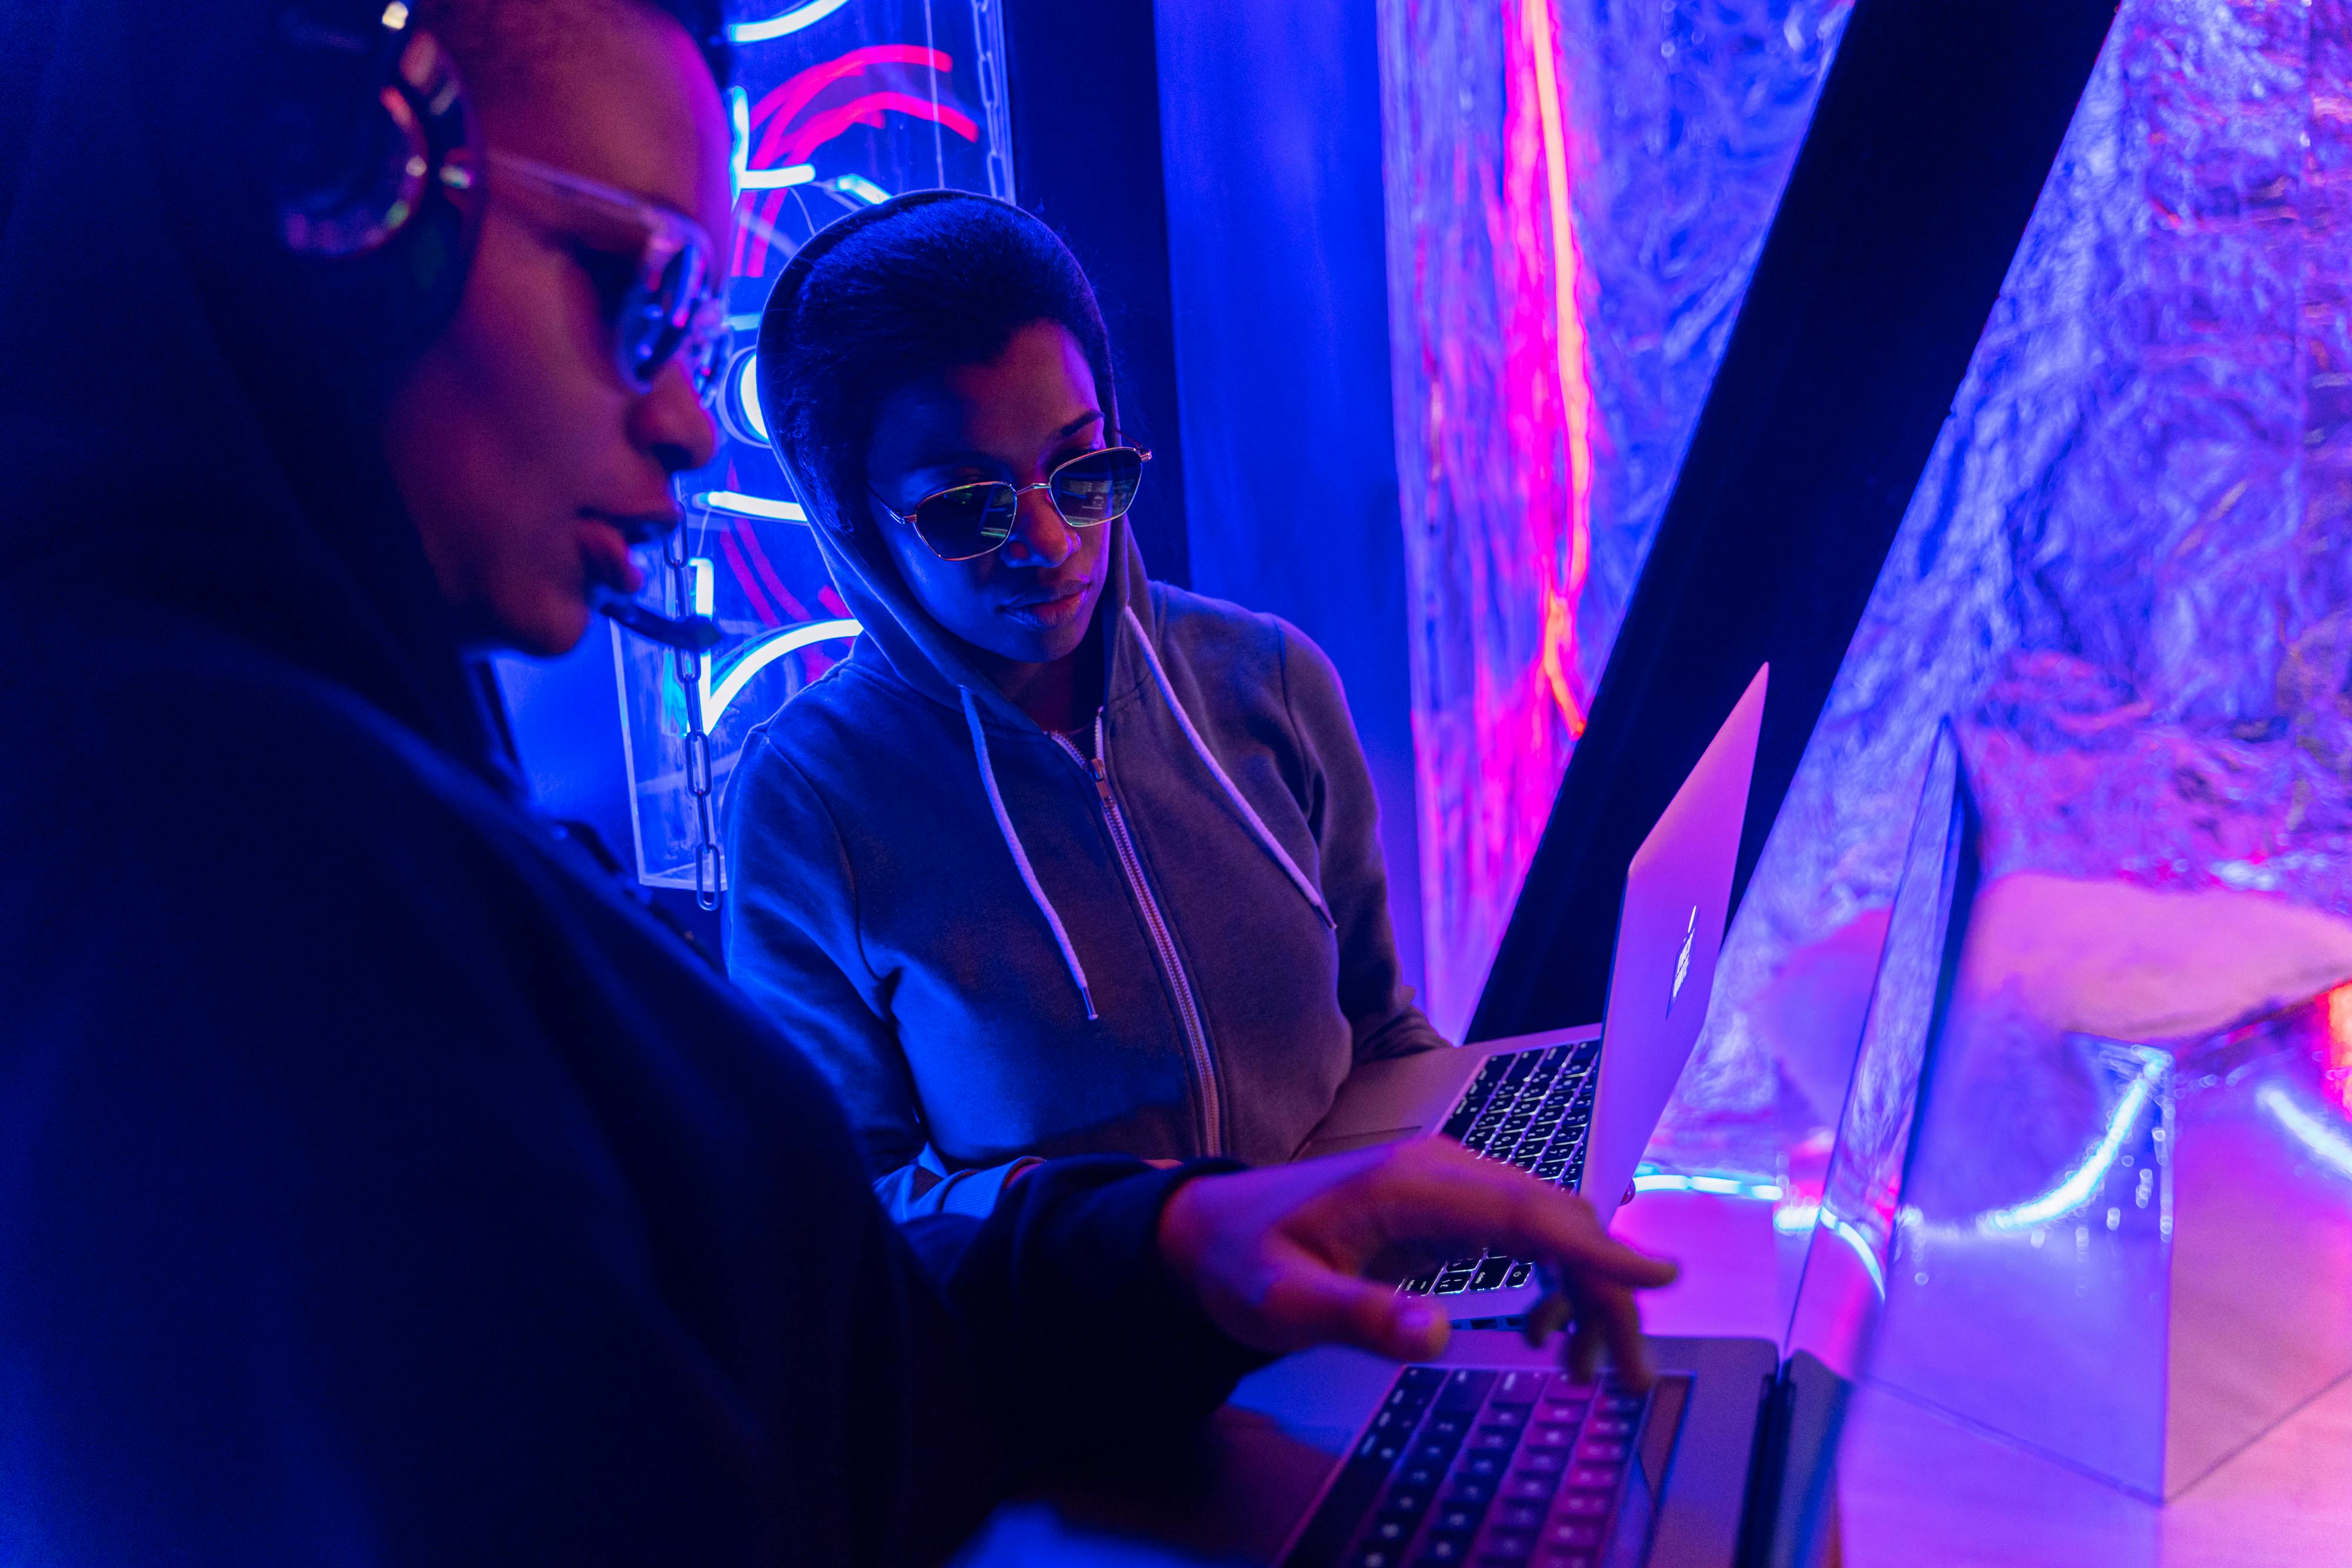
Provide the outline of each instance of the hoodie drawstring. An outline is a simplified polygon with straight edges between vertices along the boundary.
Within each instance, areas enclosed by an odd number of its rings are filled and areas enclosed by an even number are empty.
[[[1289,878],[1330,930],[1336,930],[1336,924],[1318,891],[1296,864],[1209,750],[1174,692],[1150,639],[1130,605],[1123,608],[1123,617],[1133,631],[1161,694],[1196,755],[1210,771],[1262,849],[1286,873]]]
[[[982,779],[1002,837],[1034,902],[1049,926],[1090,1022],[1098,1019],[1083,967],[1063,924],[1037,878],[1007,810],[994,777],[979,711],[970,687],[959,687]]]

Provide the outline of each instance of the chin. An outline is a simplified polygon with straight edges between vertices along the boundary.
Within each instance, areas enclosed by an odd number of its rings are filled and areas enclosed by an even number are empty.
[[[501,648],[537,657],[556,658],[572,652],[583,641],[593,618],[585,602],[572,599],[529,607],[528,611],[499,616],[493,642]]]
[[[1084,612],[1066,622],[1046,626],[1026,625],[999,614],[992,630],[994,635],[982,644],[1007,660],[1025,664],[1046,664],[1066,657],[1077,650],[1093,628],[1100,601],[1098,594],[1086,604]]]
[[[1024,656],[1031,662],[1047,663],[1065,658],[1076,652],[1085,641],[1091,621],[1087,621],[1067,629],[1058,629],[1036,639],[1036,651]]]

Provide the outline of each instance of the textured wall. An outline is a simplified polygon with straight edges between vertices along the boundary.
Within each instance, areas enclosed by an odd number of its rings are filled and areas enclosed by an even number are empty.
[[[2352,973],[2352,4],[2345,0],[2127,0],[1734,928],[1701,1060],[1669,1119],[1670,1154],[1767,1168],[1801,1131],[1832,1118],[1921,762],[1939,715],[1954,714],[1985,800],[1992,872],[1972,981],[2008,996],[2038,1028],[2188,1033]],[[1706,384],[1844,13],[1842,4],[1554,1],[1555,78],[1573,244],[1557,246],[1527,1],[1384,0],[1392,332],[1412,630],[1432,993],[1441,1021],[1459,1025],[1484,974]],[[1578,399],[1589,406],[1583,460],[1571,435]]]
[[[2321,988],[2351,965],[2352,795],[2352,356],[2345,303],[2352,254],[2352,8],[2341,0],[2126,0],[1796,780],[1733,934],[1699,1070],[1685,1081],[1675,1124],[1694,1146],[1734,1153],[1741,1127],[1825,1122],[1851,1037],[1843,1024],[1895,873],[1900,830],[1937,716],[1955,715],[1984,801],[1993,890],[1980,915],[1971,990],[2004,996],[2035,1037],[2075,1027],[2136,1037],[2191,1032]]]
[[[1431,1012],[1448,1031],[1465,1024],[1537,841],[1806,121],[1845,0],[1738,0],[1628,6],[1600,0],[1382,0],[1381,16],[1395,423],[1409,583],[1423,891]]]

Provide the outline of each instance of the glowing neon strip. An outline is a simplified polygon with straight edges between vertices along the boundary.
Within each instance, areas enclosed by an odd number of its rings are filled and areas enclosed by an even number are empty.
[[[856,174],[846,174],[836,178],[832,183],[836,190],[856,197],[871,204],[878,205],[889,200],[889,194],[872,182]]]
[[[727,90],[731,127],[731,175],[734,192],[739,195],[744,191],[781,189],[814,183],[816,172],[812,164],[800,163],[780,168],[751,170],[749,165],[751,154],[749,97],[744,89],[738,87]]]
[[[2338,1127],[2306,1110],[2283,1084],[2273,1082],[2264,1084],[2255,1094],[2256,1103],[2319,1163],[2341,1176],[2352,1179],[2352,1140]]]
[[[1693,1191],[1759,1201],[1776,1202],[1785,1195],[1777,1184],[1721,1176],[1667,1173],[1646,1168],[1638,1170],[1633,1184],[1637,1193],[1662,1191]]]
[[[761,440],[767,441],[770,434],[757,385],[757,355],[747,355],[738,382],[738,399],[747,422]]]
[[[2152,1094],[2158,1077],[2169,1063],[2168,1060],[2149,1061],[2119,1102],[2101,1140],[2081,1165],[2046,1193],[2015,1206],[1980,1215],[1975,1222],[1979,1231],[1997,1234],[2036,1229],[2087,1205],[2121,1153],[2124,1143]]]
[[[1592,467],[1592,392],[1586,369],[1587,341],[1577,304],[1582,266],[1570,192],[1567,138],[1555,52],[1551,0],[1525,0],[1524,14],[1535,75],[1553,263],[1552,278],[1558,377],[1569,477],[1566,566],[1558,583],[1547,572],[1543,581],[1544,619],[1540,668],[1571,739],[1581,735],[1587,716],[1572,683],[1579,602],[1589,570]]]
[[[814,166],[807,163],[799,163],[778,169],[741,171],[736,182],[740,190],[763,190],[787,188],[814,183],[817,177]]]
[[[1830,1233],[1843,1242],[1860,1260],[1870,1276],[1874,1291],[1883,1301],[1885,1294],[1885,1278],[1883,1266],[1869,1238],[1850,1222],[1836,1215],[1824,1211],[1823,1220]]]
[[[856,637],[863,629],[855,619],[835,619],[779,629],[764,641],[746,644],[728,672],[709,692],[705,700],[705,729],[716,730],[719,716],[756,675],[775,661],[808,645],[830,640]]]
[[[731,131],[730,146],[730,168],[734,192],[740,193],[743,187],[750,149],[749,102],[747,91],[740,87],[730,87],[727,92]]]
[[[730,41],[739,44],[755,43],[786,36],[807,27],[836,12],[847,4],[847,0],[809,0],[808,4],[802,5],[762,21],[732,25],[727,29]]]
[[[731,515],[770,520],[806,523],[807,518],[804,509],[797,504],[730,491],[721,490],[698,494],[693,497],[694,504]]]

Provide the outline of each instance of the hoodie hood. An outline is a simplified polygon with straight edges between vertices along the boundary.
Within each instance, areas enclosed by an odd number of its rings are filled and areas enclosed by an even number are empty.
[[[388,384],[397,343],[421,340],[463,271],[463,249],[396,243],[361,262],[299,261],[282,247],[268,183],[284,68],[270,0],[161,6],[115,0],[14,0],[0,11],[0,583],[17,615],[54,621],[76,642],[196,622],[344,686],[504,789],[508,784],[447,612],[374,438],[368,390]]]
[[[857,656],[880,660],[897,678],[927,698],[958,709],[968,691],[983,714],[995,723],[1034,731],[1036,725],[1003,695],[970,656],[967,643],[931,615],[911,591],[879,534],[879,525],[870,518],[861,519],[848,536],[821,526],[814,529],[822,554],[841,596],[864,630]],[[1124,516],[1105,526],[1110,530],[1104,552],[1106,577],[1088,636],[1102,640],[1107,691],[1125,691],[1144,675],[1132,663],[1137,654],[1118,633],[1130,610],[1147,638],[1152,633],[1152,607],[1142,559]]]
[[[844,601],[865,629],[856,657],[879,662],[914,691],[952,710],[964,706],[966,692],[978,710],[998,723],[1034,733],[1035,724],[1003,696],[970,657],[969,645],[925,610],[899,573],[868,507],[835,493],[836,475],[801,472],[780,438],[771,444],[807,508],[822,555]],[[761,328],[763,399],[772,410],[788,406],[791,393],[773,377],[783,354],[771,350],[799,333],[804,293],[817,263],[842,241],[908,213],[945,204],[980,204],[1018,214],[1025,224],[1039,221],[1015,206],[972,192],[914,191],[835,221],[800,248],[770,293]],[[1128,689],[1138,672],[1121,668],[1119,628],[1130,612],[1148,639],[1152,633],[1152,613],[1145,570],[1125,517],[1113,521],[1104,554],[1107,576],[1089,635],[1104,639],[1105,695]],[[1115,391],[1108,360],[1091,357],[1106,429],[1121,430]]]

